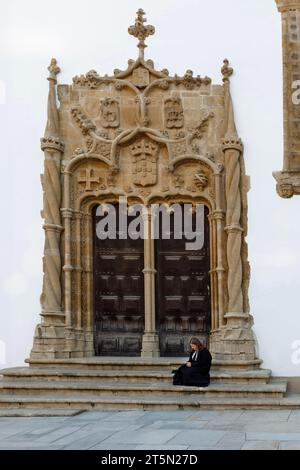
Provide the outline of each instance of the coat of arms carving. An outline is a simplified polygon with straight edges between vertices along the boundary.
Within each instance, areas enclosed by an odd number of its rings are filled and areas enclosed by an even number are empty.
[[[174,129],[182,128],[184,124],[184,117],[182,104],[181,100],[179,96],[175,96],[175,97],[170,98],[165,101],[165,127],[169,129],[176,128]]]
[[[133,72],[132,76],[132,80],[134,85],[140,88],[144,88],[149,85],[150,81],[149,75],[149,71],[146,69],[142,67],[137,67]]]
[[[101,125],[105,128],[115,128],[119,126],[120,122],[119,104],[117,100],[112,98],[108,98],[106,99],[101,101],[100,108],[100,117]]]
[[[159,145],[147,138],[143,138],[131,146],[132,161],[133,169],[133,184],[144,187],[147,186],[155,185],[157,181],[157,161]]]

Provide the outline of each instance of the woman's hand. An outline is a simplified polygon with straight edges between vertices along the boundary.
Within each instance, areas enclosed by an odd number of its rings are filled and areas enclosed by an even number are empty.
[[[187,367],[191,367],[192,366],[191,362],[187,362],[186,365]]]

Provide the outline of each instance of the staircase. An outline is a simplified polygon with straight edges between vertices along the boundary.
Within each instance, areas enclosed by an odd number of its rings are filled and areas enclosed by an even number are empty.
[[[211,385],[207,388],[173,386],[171,371],[179,367],[187,359],[169,358],[146,359],[140,358],[115,358],[96,357],[80,359],[56,359],[51,362],[42,360],[31,362],[29,367],[7,369],[0,372],[0,416],[6,413],[16,415],[30,409],[33,415],[47,409],[50,416],[57,413],[84,410],[167,409],[186,409],[193,408],[226,409],[239,408],[250,409],[287,407],[285,408],[300,408],[300,396],[288,396],[286,380],[271,378],[271,371],[260,368],[260,361],[245,363],[214,362],[211,373]]]

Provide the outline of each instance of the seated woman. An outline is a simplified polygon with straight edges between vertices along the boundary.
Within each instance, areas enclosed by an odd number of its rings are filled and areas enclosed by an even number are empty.
[[[211,365],[212,357],[210,353],[204,346],[198,338],[192,338],[190,342],[191,351],[188,362],[180,367],[178,370],[174,371],[173,385],[183,385],[192,386],[207,387],[210,383],[210,377],[209,373]]]

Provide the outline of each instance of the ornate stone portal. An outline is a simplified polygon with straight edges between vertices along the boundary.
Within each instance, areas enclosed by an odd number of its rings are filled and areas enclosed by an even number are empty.
[[[277,191],[280,197],[287,199],[300,194],[300,0],[276,0],[277,6],[282,18],[282,36],[283,58],[283,82],[284,104],[284,157],[283,170],[280,172],[274,172],[273,174],[277,182]]]
[[[94,356],[93,255],[92,210],[100,203],[116,203],[120,196],[127,197],[128,204],[139,203],[149,206],[153,203],[203,203],[208,211],[210,242],[210,270],[206,273],[210,278],[210,308],[211,325],[209,345],[215,359],[250,362],[256,360],[255,343],[252,331],[253,319],[249,312],[248,289],[250,274],[246,239],[247,233],[247,193],[249,189],[249,178],[245,173],[242,143],[236,131],[229,81],[233,71],[226,59],[222,67],[223,85],[213,85],[208,77],[195,76],[189,69],[183,76],[170,76],[167,70],[157,71],[152,61],[144,59],[145,39],[154,33],[154,27],[145,25],[144,11],[139,10],[134,26],[129,27],[129,33],[138,39],[139,56],[137,60],[129,60],[127,71],[115,70],[113,76],[101,76],[94,70],[74,78],[72,85],[56,85],[59,69],[54,58],[49,68],[48,121],[42,143],[45,166],[42,182],[44,194],[45,246],[43,262],[44,280],[41,298],[42,322],[36,328],[31,360]],[[141,354],[144,358],[160,356],[155,279],[157,275],[153,241],[150,236],[144,240],[144,312],[139,312],[144,316]],[[56,101],[56,91],[61,105],[58,110]]]

